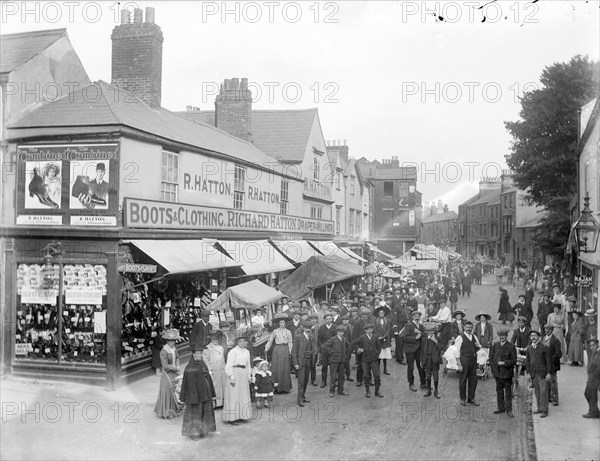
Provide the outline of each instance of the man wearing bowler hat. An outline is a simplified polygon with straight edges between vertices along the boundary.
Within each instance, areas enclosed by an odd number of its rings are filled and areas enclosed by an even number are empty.
[[[499,341],[494,343],[491,348],[489,361],[492,373],[496,381],[497,404],[498,408],[494,413],[498,414],[506,412],[509,417],[513,417],[512,410],[512,392],[513,370],[517,362],[516,347],[507,340],[509,331],[501,328],[498,332]]]
[[[89,188],[90,194],[95,196],[106,201],[108,194],[108,183],[103,179],[106,172],[105,163],[98,163],[96,166],[96,178],[89,182]]]
[[[598,339],[589,339],[586,345],[588,353],[588,365],[587,370],[588,376],[584,395],[588,403],[589,409],[588,413],[583,415],[584,418],[599,419],[600,417],[600,411],[598,407],[598,393],[600,389],[600,352],[598,349],[599,343]]]

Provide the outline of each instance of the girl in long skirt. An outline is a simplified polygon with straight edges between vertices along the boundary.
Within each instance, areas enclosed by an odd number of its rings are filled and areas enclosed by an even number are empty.
[[[166,342],[161,351],[160,356],[162,367],[162,371],[157,401],[155,407],[155,413],[162,418],[170,418],[175,417],[180,410],[181,405],[178,402],[175,392],[176,383],[180,375],[179,357],[175,345],[175,341],[181,339],[176,329],[169,329],[164,332],[162,337]]]
[[[274,380],[279,384],[276,392],[289,392],[292,388],[290,357],[293,345],[293,339],[291,331],[286,328],[286,322],[288,318],[286,314],[276,314],[273,323],[279,327],[273,330],[265,347],[265,351],[269,350],[274,343],[272,354],[272,372]]]

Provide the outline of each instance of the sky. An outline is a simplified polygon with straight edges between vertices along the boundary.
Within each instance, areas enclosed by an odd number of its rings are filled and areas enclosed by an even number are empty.
[[[518,120],[520,107],[518,99],[525,91],[537,88],[542,70],[556,62],[566,62],[579,53],[598,61],[600,42],[600,1],[480,1],[432,2],[367,1],[145,2],[1,2],[1,24],[2,34],[66,27],[71,41],[92,81],[111,81],[111,31],[119,22],[119,9],[153,7],[164,36],[162,88],[162,106],[173,111],[185,110],[187,105],[212,110],[218,86],[225,78],[248,78],[253,95],[253,109],[301,109],[317,107],[325,140],[346,140],[353,158],[381,159],[397,156],[401,165],[418,167],[418,188],[425,204],[440,199],[452,209],[476,193],[481,177],[497,178],[506,167],[504,156],[510,152],[510,137],[503,122]]]

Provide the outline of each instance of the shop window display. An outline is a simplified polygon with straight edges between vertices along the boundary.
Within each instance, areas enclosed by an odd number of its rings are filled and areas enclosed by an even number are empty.
[[[17,302],[15,342],[15,359],[34,359],[58,362],[84,362],[101,363],[105,361],[106,343],[106,268],[101,265],[64,265],[63,270],[63,287],[62,330],[58,331],[60,327],[58,307],[59,283],[59,265],[19,264],[17,270]],[[59,337],[62,350],[59,358]]]

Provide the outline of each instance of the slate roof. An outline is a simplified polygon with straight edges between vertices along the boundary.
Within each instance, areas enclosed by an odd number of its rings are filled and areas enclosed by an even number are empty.
[[[267,154],[283,162],[303,162],[315,119],[319,113],[317,108],[296,110],[252,110],[252,126],[251,131],[253,144]],[[214,111],[185,111],[176,113],[190,121],[207,123],[214,126]]]
[[[365,161],[363,156],[363,158],[357,160],[356,163],[363,177],[368,179],[379,180],[417,180],[417,169],[414,167],[391,167],[382,165],[380,162],[376,161],[371,162]]]
[[[485,204],[489,204],[490,201],[494,200],[498,197],[500,197],[500,189],[495,190],[483,191],[478,199],[473,202],[468,204],[470,206],[475,206]]]
[[[138,99],[103,81],[99,81],[86,86],[56,101],[43,105],[9,126],[9,137],[14,138],[32,136],[39,128],[37,135],[44,132],[58,135],[84,131],[88,133],[98,132],[98,127],[107,126],[126,126],[162,138],[200,149],[217,153],[265,168],[273,168],[276,162],[270,157],[249,142],[242,140],[212,126],[200,122],[194,123],[165,109],[154,110]]]
[[[54,43],[59,39],[67,34],[65,28],[60,29],[37,31],[12,34],[0,35],[0,74],[9,73],[22,65],[31,59]]]
[[[455,211],[450,211],[448,212],[428,216],[422,219],[422,223],[425,224],[444,221],[452,220],[456,220],[458,219],[458,215]]]

